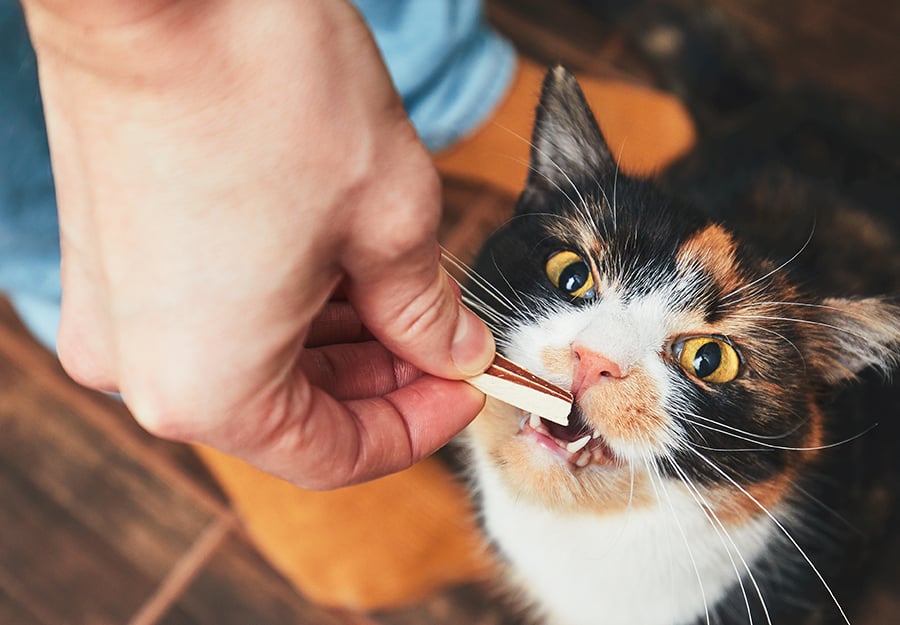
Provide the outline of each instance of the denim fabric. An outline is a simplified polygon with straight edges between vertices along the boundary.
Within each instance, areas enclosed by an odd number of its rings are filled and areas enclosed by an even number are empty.
[[[0,289],[7,292],[20,314],[38,338],[48,345],[54,345],[59,313],[59,244],[55,196],[33,52],[26,32],[20,6],[16,0],[0,0]]]
[[[515,51],[509,43],[489,27],[485,19],[481,0],[354,0],[371,27],[395,84],[402,96],[408,113],[424,143],[434,152],[447,147],[479,125],[497,105],[509,86],[515,70]]]

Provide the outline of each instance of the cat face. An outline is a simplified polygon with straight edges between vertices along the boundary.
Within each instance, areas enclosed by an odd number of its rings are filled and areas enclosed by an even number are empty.
[[[785,499],[793,480],[829,441],[818,400],[823,389],[870,365],[887,367],[895,359],[900,330],[899,308],[878,300],[814,299],[792,284],[783,266],[750,251],[725,229],[659,193],[650,183],[621,177],[573,76],[558,67],[545,80],[533,138],[531,174],[512,219],[489,239],[474,267],[481,279],[470,285],[470,302],[492,326],[504,355],[573,392],[576,400],[569,426],[565,428],[498,403],[490,404],[468,431],[475,453],[496,470],[513,495],[554,509],[612,513],[626,506],[654,505],[660,479],[699,487],[722,520],[744,523]]]

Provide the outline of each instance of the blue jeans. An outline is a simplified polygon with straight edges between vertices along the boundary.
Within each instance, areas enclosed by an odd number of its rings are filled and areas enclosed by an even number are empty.
[[[481,0],[354,0],[368,22],[408,112],[424,143],[434,152],[446,147],[479,125],[498,104],[512,79],[515,63],[514,49],[485,23]],[[50,348],[54,345],[60,304],[59,245],[55,195],[37,78],[35,61],[18,1],[0,0],[0,289],[7,294],[34,335]]]

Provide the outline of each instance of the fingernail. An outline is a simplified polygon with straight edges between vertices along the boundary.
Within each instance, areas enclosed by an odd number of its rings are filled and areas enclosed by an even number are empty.
[[[457,368],[464,376],[469,377],[480,374],[489,366],[493,359],[495,347],[493,338],[490,332],[481,320],[465,306],[460,306],[457,325],[451,348],[451,356]]]

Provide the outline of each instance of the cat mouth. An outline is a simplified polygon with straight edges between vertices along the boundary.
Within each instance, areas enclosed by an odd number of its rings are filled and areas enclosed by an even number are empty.
[[[531,437],[538,444],[570,464],[574,468],[582,469],[592,465],[601,466],[617,465],[618,461],[614,453],[607,444],[602,435],[588,423],[580,409],[576,403],[569,416],[569,423],[565,426],[542,418],[534,414],[527,414],[521,423],[520,434]]]

